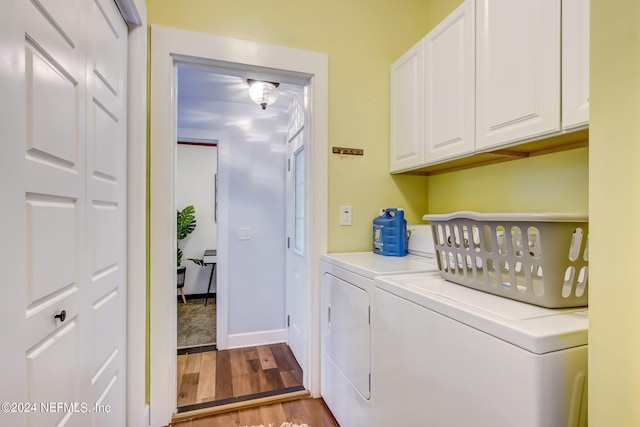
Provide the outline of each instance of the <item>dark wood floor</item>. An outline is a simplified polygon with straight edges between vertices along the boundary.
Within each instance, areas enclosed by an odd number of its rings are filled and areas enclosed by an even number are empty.
[[[177,367],[178,411],[183,412],[210,406],[232,403],[291,391],[302,390],[302,371],[288,346],[284,343],[238,349],[187,354],[178,356]]]
[[[285,422],[300,424],[304,423],[311,427],[340,427],[335,420],[322,399],[302,399],[293,401],[272,404],[253,408],[239,410],[207,417],[170,424],[170,426],[181,427],[226,427],[257,426],[262,425],[266,427],[270,426],[279,427]]]

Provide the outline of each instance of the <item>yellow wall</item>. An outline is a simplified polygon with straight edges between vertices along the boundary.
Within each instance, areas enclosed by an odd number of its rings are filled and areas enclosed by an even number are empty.
[[[329,146],[364,148],[364,157],[329,155],[329,221],[328,251],[371,250],[371,223],[381,207],[405,207],[409,223],[418,221],[427,209],[426,189],[428,181],[423,177],[392,177],[389,173],[389,67],[394,60],[427,33],[429,24],[427,2],[423,0],[406,0],[399,2],[384,0],[333,0],[300,2],[244,0],[235,2],[216,0],[149,0],[149,23],[327,53],[329,57]],[[340,205],[353,205],[353,226],[338,226]]]
[[[472,210],[480,212],[565,212],[588,213],[588,147],[502,163],[433,176],[429,178],[428,188],[430,213],[447,213],[462,210]]]
[[[636,0],[591,0],[591,72],[590,93],[591,107],[590,130],[590,216],[589,399],[589,425],[597,427],[614,426],[640,426],[640,291],[638,267],[640,256],[640,139],[640,3]]]

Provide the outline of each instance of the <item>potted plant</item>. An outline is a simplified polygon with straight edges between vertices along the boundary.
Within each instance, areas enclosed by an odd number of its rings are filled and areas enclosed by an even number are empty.
[[[184,304],[186,300],[183,289],[185,280],[186,267],[181,265],[183,253],[180,247],[180,242],[195,230],[196,226],[195,209],[191,204],[182,210],[177,210],[177,287],[180,291],[182,298]]]
[[[194,231],[196,227],[195,209],[191,204],[181,211],[177,211],[177,287],[180,291],[184,304],[186,300],[183,289],[185,280],[186,267],[181,265],[183,253],[179,246],[181,241]],[[198,265],[203,266],[205,262],[201,259],[187,258],[191,261]]]

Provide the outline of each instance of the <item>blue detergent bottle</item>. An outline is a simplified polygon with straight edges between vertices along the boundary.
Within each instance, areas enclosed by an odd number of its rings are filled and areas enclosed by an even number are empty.
[[[379,254],[387,256],[405,256],[408,252],[407,229],[407,222],[404,218],[404,213],[403,209],[397,208],[388,208],[381,211],[380,215],[373,220],[373,252]]]

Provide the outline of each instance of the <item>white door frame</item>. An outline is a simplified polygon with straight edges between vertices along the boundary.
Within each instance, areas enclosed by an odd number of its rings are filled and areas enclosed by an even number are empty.
[[[311,290],[307,308],[309,329],[307,370],[304,383],[315,397],[319,396],[319,343],[319,305],[320,301],[319,270],[320,255],[327,252],[327,207],[328,99],[328,57],[324,54],[154,25],[151,28],[151,70],[150,139],[151,161],[150,194],[151,200],[150,223],[150,378],[151,426],[167,425],[176,409],[176,380],[175,245],[175,219],[173,177],[175,168],[176,112],[177,105],[174,64],[177,57],[227,62],[232,69],[234,64],[252,67],[264,67],[284,73],[290,72],[308,75],[311,94],[310,117],[310,142],[306,151],[308,187],[306,233],[308,240],[308,254],[307,279]]]
[[[128,426],[149,426],[149,406],[147,402],[146,390],[147,296],[147,79],[148,32],[147,21],[147,8],[145,0],[115,0],[129,27],[128,38],[127,79],[127,179],[127,281],[126,348],[126,422]]]

